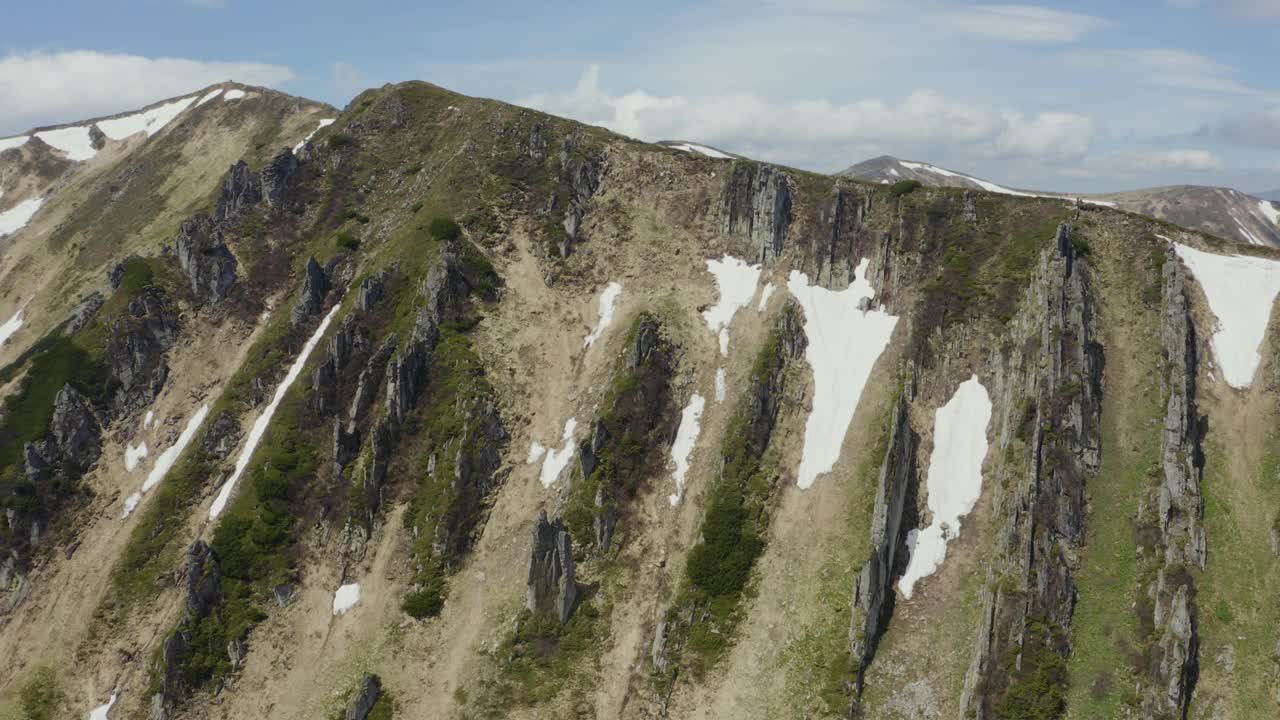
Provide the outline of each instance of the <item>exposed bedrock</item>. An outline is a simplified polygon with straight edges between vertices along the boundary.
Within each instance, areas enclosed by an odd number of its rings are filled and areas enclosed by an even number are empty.
[[[187,278],[193,294],[198,302],[210,304],[215,303],[226,297],[235,281],[237,263],[226,244],[221,230],[207,214],[201,213],[183,222],[175,238],[175,247],[180,267]]]
[[[789,178],[783,171],[770,165],[747,161],[735,161],[722,193],[720,219],[722,233],[746,244],[751,250],[751,260],[768,264],[782,252],[791,218],[791,190]]]
[[[171,720],[176,717],[176,706],[190,693],[184,674],[184,666],[191,651],[194,640],[190,631],[196,622],[210,614],[221,603],[222,593],[221,583],[222,575],[217,554],[204,541],[197,541],[188,548],[185,567],[186,587],[183,614],[178,626],[165,640],[158,658],[155,675],[160,685],[151,698],[150,720]],[[238,660],[237,655],[243,656],[244,648],[243,643],[236,643],[228,651],[232,661]]]
[[[572,554],[572,540],[559,517],[552,523],[543,510],[536,521],[533,530],[533,539],[528,567],[526,606],[532,612],[545,613],[563,623],[567,622],[573,611],[577,597],[577,591]]]
[[[1054,247],[1045,250],[993,365],[996,393],[1002,414],[998,421],[1000,450],[1024,459],[1025,468],[997,498],[996,522],[1002,531],[983,597],[983,608],[977,642],[961,699],[963,716],[980,720],[1001,717],[1034,687],[1061,695],[1063,679],[1053,672],[1069,654],[1069,630],[1077,594],[1071,567],[1083,539],[1086,483],[1096,475],[1100,460],[1099,422],[1103,357],[1101,348],[1094,340],[1094,303],[1087,259],[1076,254],[1069,225],[1058,228]]]
[[[1197,672],[1198,637],[1195,613],[1195,588],[1191,570],[1202,569],[1205,561],[1205,537],[1202,525],[1203,509],[1201,482],[1204,458],[1201,450],[1195,397],[1197,366],[1196,335],[1189,308],[1184,270],[1174,251],[1168,249],[1163,268],[1163,308],[1161,334],[1165,360],[1163,382],[1167,400],[1162,440],[1162,473],[1155,504],[1158,509],[1159,546],[1156,550],[1157,578],[1146,591],[1152,600],[1149,606],[1157,640],[1152,648],[1144,680],[1143,710],[1146,717],[1164,720],[1186,717]]]
[[[297,327],[319,313],[323,307],[324,300],[330,288],[329,281],[325,271],[312,255],[308,260],[304,272],[303,284],[300,290],[299,295],[291,311],[290,320],[292,326]]]
[[[177,339],[179,329],[176,308],[159,287],[146,287],[128,302],[127,312],[114,320],[108,337],[105,356],[108,364],[112,391],[108,400],[112,414],[118,416],[141,409],[151,404],[159,394],[167,377],[168,369],[165,354]]]
[[[365,720],[369,717],[382,694],[382,688],[379,676],[375,674],[365,673],[356,692],[348,703],[344,716],[344,720]]]
[[[917,439],[910,425],[908,412],[913,393],[912,383],[907,382],[894,405],[886,451],[880,468],[871,525],[871,554],[854,580],[849,645],[856,686],[852,688],[855,706],[860,698],[866,669],[874,656],[878,642],[887,625],[893,607],[895,571],[906,534],[903,519],[910,491],[918,482],[915,458]]]

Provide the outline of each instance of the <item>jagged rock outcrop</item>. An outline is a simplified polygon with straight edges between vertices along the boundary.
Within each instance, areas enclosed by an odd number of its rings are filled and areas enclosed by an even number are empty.
[[[917,440],[909,421],[909,407],[913,393],[912,384],[908,382],[896,402],[893,411],[887,448],[879,472],[871,529],[871,556],[864,564],[854,581],[849,642],[850,656],[855,676],[855,687],[851,688],[855,706],[860,699],[866,670],[875,653],[878,642],[887,625],[895,596],[893,586],[897,576],[895,570],[905,538],[904,516],[911,491],[918,481],[915,459]]]
[[[567,257],[578,239],[582,221],[591,198],[598,192],[607,156],[606,151],[592,151],[580,157],[578,139],[573,135],[563,138],[560,153],[560,161],[567,194],[565,211],[562,224],[565,234],[558,246],[561,257]],[[554,208],[557,198],[552,195],[550,208]]]
[[[381,681],[377,674],[365,673],[356,692],[347,705],[344,716],[344,720],[366,720],[369,716],[381,695]]]
[[[784,172],[772,166],[748,161],[735,161],[730,177],[726,181],[722,195],[720,216],[721,232],[729,237],[742,241],[750,247],[755,261],[770,263],[782,252],[791,218],[791,192],[789,179]]]
[[[1009,328],[1004,349],[992,364],[1001,409],[999,442],[1003,451],[1021,453],[1027,470],[1010,484],[997,501],[1000,541],[983,596],[983,608],[975,651],[966,678],[960,706],[966,717],[985,720],[995,719],[1010,690],[1045,667],[1058,666],[1069,652],[1069,631],[1077,593],[1072,574],[1073,560],[1083,539],[1086,483],[1097,474],[1101,447],[1099,429],[1102,365],[1102,348],[1094,341],[1093,296],[1087,259],[1077,254],[1067,224],[1059,227],[1053,248],[1044,250],[1029,289]]]
[[[189,220],[183,222],[175,239],[175,248],[181,269],[187,277],[193,294],[198,302],[209,304],[215,303],[226,297],[235,281],[237,262],[225,243],[222,232],[211,217],[203,213],[199,213]]]
[[[87,471],[100,455],[100,428],[88,398],[67,383],[58,393],[55,399],[50,429],[53,447],[56,451],[64,468],[77,474]]]
[[[348,420],[352,428],[365,417],[375,400],[379,385],[383,378],[389,361],[397,346],[397,336],[393,334],[387,338],[362,369],[358,377],[348,413]]]
[[[220,193],[212,219],[220,224],[233,221],[246,210],[254,206],[263,199],[261,181],[257,174],[253,172],[245,161],[241,160],[234,164],[227,172],[223,179]]]
[[[1201,524],[1203,509],[1201,482],[1203,464],[1195,399],[1197,366],[1196,335],[1190,312],[1183,267],[1171,247],[1164,258],[1161,336],[1165,361],[1163,383],[1167,399],[1162,441],[1162,473],[1156,501],[1160,541],[1157,578],[1148,591],[1156,641],[1151,650],[1143,702],[1145,716],[1161,720],[1186,717],[1197,670],[1198,635],[1194,611],[1195,589],[1191,569],[1203,569],[1206,551],[1204,530]]]
[[[186,556],[186,589],[183,616],[177,628],[164,642],[154,673],[160,688],[151,698],[150,720],[173,720],[177,704],[190,692],[184,677],[183,665],[191,649],[192,638],[190,629],[196,621],[208,616],[222,599],[222,573],[217,555],[206,543],[198,540],[189,547]],[[238,653],[229,658],[235,660],[243,657],[244,647],[242,641],[229,650]]]
[[[429,472],[451,472],[449,479],[452,491],[451,501],[443,511],[442,521],[437,524],[431,550],[436,556],[456,560],[469,548],[477,518],[486,499],[494,488],[501,463],[500,451],[508,436],[501,422],[496,401],[491,396],[473,396],[461,400],[462,433],[445,447]]]
[[[313,256],[308,259],[304,273],[304,281],[297,300],[291,311],[290,320],[292,326],[296,327],[319,313],[323,307],[325,297],[329,290],[329,282],[324,269],[319,264]]]
[[[67,336],[72,335],[87,326],[105,302],[106,298],[102,292],[94,291],[83,298],[75,307],[69,317],[64,332]]]
[[[167,378],[169,368],[164,355],[176,340],[179,332],[177,311],[160,287],[149,286],[129,300],[127,313],[114,320],[107,343],[105,357],[110,373],[112,393],[108,402],[113,414],[119,416],[138,410],[151,404],[159,394]]]
[[[677,411],[672,398],[671,385],[675,348],[662,336],[657,318],[643,312],[636,320],[600,411],[593,423],[591,433],[578,447],[579,472],[570,491],[566,516],[580,540],[587,531],[580,518],[585,505],[591,505],[591,549],[602,552],[610,549],[617,524],[655,462],[653,456],[671,435]]]
[[[286,147],[281,149],[264,167],[259,175],[260,191],[261,196],[272,208],[280,206],[287,196],[290,190],[297,184],[300,167],[300,162],[291,149]]]
[[[241,436],[241,425],[237,416],[231,412],[224,409],[214,420],[204,435],[202,442],[203,450],[219,461],[225,460],[238,444]]]
[[[357,306],[361,312],[367,312],[372,309],[385,294],[385,284],[389,273],[385,271],[368,276],[359,284]]]
[[[875,240],[866,226],[866,220],[871,210],[872,194],[862,187],[837,183],[833,191],[829,207],[823,210],[812,236],[813,270],[816,283],[828,289],[841,290],[846,289],[853,278],[856,258],[867,256],[875,245]],[[882,253],[872,257],[872,262],[886,265],[891,257]],[[877,290],[883,290],[884,285],[878,283]]]
[[[545,512],[541,511],[533,529],[533,540],[528,567],[528,581],[526,607],[533,612],[547,613],[563,624],[568,621],[573,611],[577,597],[577,589],[572,554],[572,541],[561,520],[549,521]]]

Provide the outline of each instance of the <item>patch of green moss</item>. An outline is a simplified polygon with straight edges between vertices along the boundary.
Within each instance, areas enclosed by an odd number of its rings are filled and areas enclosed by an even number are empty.
[[[1046,622],[1033,620],[1028,623],[1026,640],[1020,658],[1020,667],[1015,667],[1016,656],[1005,659],[1011,679],[1010,685],[994,709],[995,717],[1005,720],[1058,720],[1066,710],[1067,667],[1060,650],[1066,644],[1065,633],[1061,628]]]
[[[66,698],[65,692],[57,673],[49,667],[40,667],[35,670],[31,677],[22,687],[19,692],[19,704],[23,720],[53,720],[59,717]]]

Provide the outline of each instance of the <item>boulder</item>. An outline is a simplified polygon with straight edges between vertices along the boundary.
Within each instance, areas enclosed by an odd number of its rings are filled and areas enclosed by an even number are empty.
[[[98,459],[100,452],[100,429],[88,399],[68,383],[57,393],[50,428],[53,444],[61,458],[64,468],[79,473],[85,472]]]
[[[381,682],[379,676],[369,673],[365,673],[355,694],[348,703],[344,716],[344,720],[366,720],[369,716],[381,695]]]
[[[87,295],[76,305],[68,319],[64,331],[67,336],[72,335],[87,326],[105,302],[105,296],[100,291],[93,291]]]
[[[203,450],[219,461],[225,460],[238,444],[241,436],[241,426],[237,416],[230,412],[223,410],[214,420],[205,434],[202,442]]]
[[[114,392],[109,400],[112,415],[119,416],[138,410],[151,404],[161,391],[167,378],[168,368],[164,353],[176,342],[179,331],[177,311],[161,289],[151,285],[129,300],[127,313],[113,320],[105,355]]]

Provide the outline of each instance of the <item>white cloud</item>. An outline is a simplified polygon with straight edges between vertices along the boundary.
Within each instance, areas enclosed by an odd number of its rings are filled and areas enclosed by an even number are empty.
[[[871,145],[908,146],[964,146],[986,156],[1022,156],[1057,161],[1079,158],[1089,149],[1094,121],[1081,115],[1053,112],[1030,115],[1016,110],[1003,110],[956,101],[929,90],[917,90],[896,104],[873,98],[837,104],[825,99],[806,99],[778,102],[750,93],[657,96],[640,90],[614,95],[600,88],[598,66],[589,66],[571,92],[533,95],[518,102],[608,128],[643,140],[678,139],[694,140],[768,159],[809,160],[833,170],[848,164],[847,148]]]
[[[1262,96],[1267,93],[1240,83],[1233,78],[1237,71],[1232,67],[1196,53],[1175,49],[1149,48],[1145,49],[1091,49],[1070,51],[1064,57],[1068,66],[1074,69],[1098,73],[1112,79],[1122,76],[1133,83],[1220,94]]]
[[[1085,35],[1110,25],[1109,21],[1093,16],[1029,5],[1008,4],[1004,5],[979,5],[954,10],[946,13],[947,23],[952,27],[972,34],[1019,42],[1053,44],[1074,42]]]
[[[42,51],[12,53],[0,59],[0,99],[0,135],[27,130],[32,126],[66,123],[134,109],[152,102],[191,92],[211,84],[232,79],[254,85],[276,86],[293,79],[293,71],[283,66],[252,62],[214,62],[177,58],[157,58],[79,50],[53,53]]]
[[[1183,171],[1191,171],[1196,172],[1222,170],[1226,167],[1223,159],[1211,152],[1199,149],[1173,149],[1171,150],[1125,151],[1114,154],[1114,158],[1120,164],[1138,172]]]
[[[1280,148],[1280,107],[1274,107],[1231,117],[1222,122],[1215,134],[1233,143],[1263,147]]]

